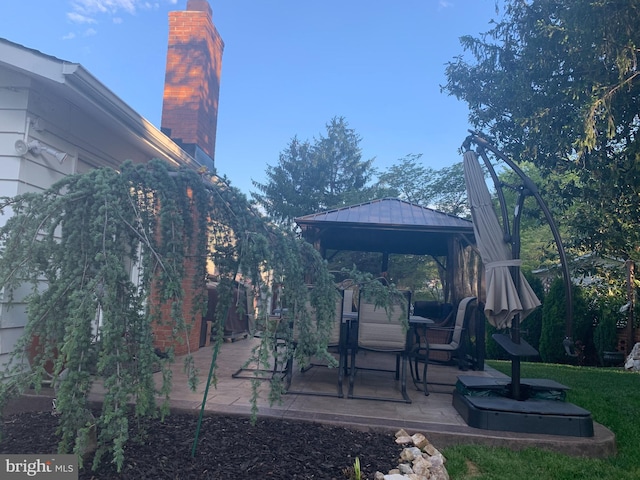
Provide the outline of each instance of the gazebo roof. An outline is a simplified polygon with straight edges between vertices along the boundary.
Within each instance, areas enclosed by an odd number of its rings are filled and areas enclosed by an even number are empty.
[[[308,215],[294,219],[302,231],[303,237],[325,249],[382,252],[427,255],[447,255],[449,239],[458,236],[469,241],[473,241],[473,222],[461,218],[394,198],[385,198],[355,205]]]

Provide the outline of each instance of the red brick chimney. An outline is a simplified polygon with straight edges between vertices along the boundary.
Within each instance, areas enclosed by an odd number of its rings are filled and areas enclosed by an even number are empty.
[[[169,12],[169,33],[166,70],[161,127],[162,131],[198,160],[203,152],[209,157],[212,169],[215,150],[215,145],[221,69],[224,44],[212,21],[212,10],[207,0],[188,0],[186,10]]]

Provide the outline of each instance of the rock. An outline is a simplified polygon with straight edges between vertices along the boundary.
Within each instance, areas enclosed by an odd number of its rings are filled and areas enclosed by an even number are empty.
[[[439,467],[443,467],[446,461],[446,460],[442,454],[438,453],[439,454],[429,457],[429,460],[434,468]]]
[[[413,442],[411,437],[407,435],[408,436],[400,436],[396,438],[396,443],[401,445],[412,444]]]
[[[631,352],[627,358],[624,366],[626,370],[637,372],[640,372],[640,342],[635,344]]]
[[[430,480],[450,480],[450,478],[446,469],[445,469],[443,465],[442,467],[438,467],[431,470],[431,475]]]
[[[386,476],[377,471],[374,480],[449,480],[449,476],[445,466],[446,459],[427,439],[423,434],[417,433],[411,436],[402,428],[395,435],[397,444],[405,445],[414,444],[403,449],[400,455],[400,463],[397,468],[392,469]]]
[[[422,457],[415,459],[413,466],[413,472],[421,476],[426,476],[428,479],[430,475],[430,470],[432,467],[432,463],[428,460]]]
[[[432,444],[428,443],[423,447],[421,447],[423,451],[429,455],[429,456],[433,456],[438,454],[440,453]]]
[[[410,447],[403,449],[400,456],[400,460],[403,461],[412,462],[415,458],[420,457],[422,456],[422,452],[419,448],[415,447]]]
[[[417,433],[411,436],[414,445],[421,450],[425,448],[426,445],[430,445],[428,441],[424,435],[420,433]]]
[[[411,480],[427,480],[430,478],[418,475],[414,473],[411,474],[407,475],[408,479]]]

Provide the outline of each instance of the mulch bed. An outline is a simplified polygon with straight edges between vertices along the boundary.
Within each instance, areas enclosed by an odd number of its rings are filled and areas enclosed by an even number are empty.
[[[169,479],[317,479],[338,480],[350,478],[348,470],[359,456],[363,478],[372,478],[376,470],[385,473],[396,466],[401,449],[395,442],[393,434],[357,431],[335,426],[271,419],[258,419],[255,426],[245,417],[210,415],[203,419],[195,459],[191,454],[197,423],[197,415],[174,413],[165,419],[164,424],[154,420],[148,424],[148,431],[141,442],[135,442],[136,428],[131,426],[131,439],[126,448],[124,465],[119,475],[107,456],[97,471],[91,471],[92,455],[85,458],[85,467],[80,473],[79,479],[154,479],[158,480]],[[58,419],[49,412],[8,415],[3,420],[0,444],[0,454],[43,454],[56,452],[58,439],[55,433]]]

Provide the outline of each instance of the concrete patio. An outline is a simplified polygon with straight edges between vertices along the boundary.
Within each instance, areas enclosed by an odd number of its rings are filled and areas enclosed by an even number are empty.
[[[576,456],[604,457],[616,454],[615,437],[611,431],[594,422],[594,437],[588,438],[492,431],[468,427],[452,405],[452,394],[459,370],[451,366],[429,365],[429,397],[416,389],[408,376],[408,390],[412,404],[347,398],[348,380],[344,383],[344,397],[297,394],[284,394],[279,404],[269,405],[268,399],[269,381],[260,381],[260,397],[258,401],[258,415],[286,419],[332,424],[355,428],[395,431],[403,427],[410,433],[421,432],[440,448],[457,444],[480,444],[518,449],[535,446]],[[250,357],[251,349],[260,342],[252,337],[222,344],[217,363],[217,387],[211,385],[206,400],[205,409],[207,414],[251,415],[251,374],[236,378],[231,377]],[[199,370],[200,384],[195,392],[190,391],[180,358],[174,367],[173,392],[171,396],[172,409],[199,413],[202,403],[213,351],[213,347],[204,347],[194,354],[196,366]],[[323,393],[333,395],[337,393],[337,370],[318,366],[303,373],[295,367],[291,391]],[[366,370],[358,370],[355,382],[356,394],[400,398],[399,388],[392,373]],[[358,365],[380,367],[384,359],[372,353],[358,359]],[[500,377],[504,375],[487,366],[483,372],[468,371],[463,374]],[[392,363],[385,368],[394,368],[393,359],[387,358]],[[96,390],[96,400],[101,395]]]

